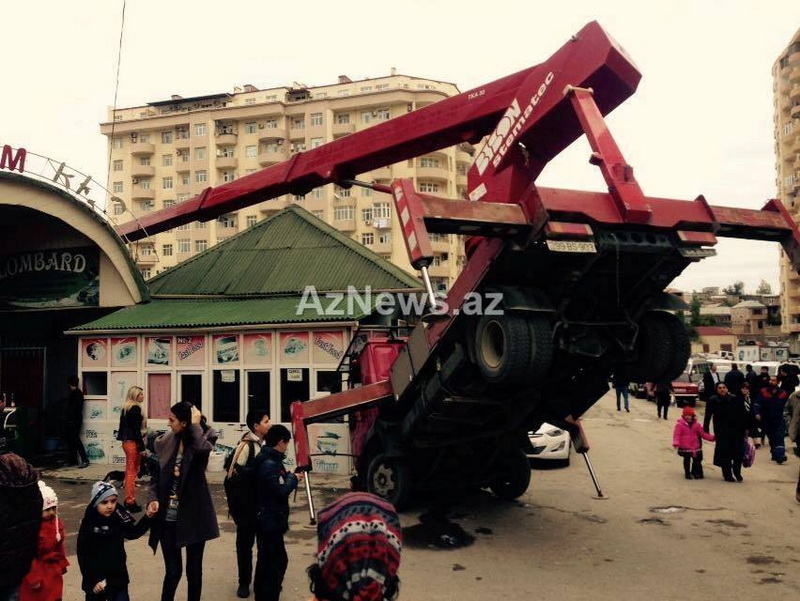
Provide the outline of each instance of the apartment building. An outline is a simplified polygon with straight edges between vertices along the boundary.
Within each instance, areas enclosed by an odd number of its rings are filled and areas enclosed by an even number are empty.
[[[358,81],[340,75],[336,84],[310,87],[295,82],[292,86],[261,90],[251,85],[234,88],[233,92],[186,98],[177,95],[141,106],[111,110],[100,131],[108,138],[111,156],[109,188],[117,199],[108,210],[121,222],[179,203],[200,193],[204,188],[221,184],[288,159],[294,153],[313,148],[459,93],[454,84],[397,74],[393,71],[390,76]],[[146,279],[261,221],[295,202],[378,254],[413,274],[390,197],[365,189],[325,185],[303,196],[286,195],[204,222],[194,222],[131,245],[132,256]],[[358,175],[359,179],[388,183],[396,177],[413,178],[418,191],[454,198],[466,198],[466,173],[472,161],[472,148],[464,144]],[[429,271],[435,287],[443,290],[453,281],[464,262],[463,243],[454,235],[433,235],[434,262]]]
[[[773,66],[775,145],[777,186],[780,200],[785,205],[796,221],[800,224],[800,30],[798,30],[787,47],[783,50]],[[793,269],[786,255],[782,251],[780,262],[780,288],[782,331],[796,341],[800,336],[800,276]]]

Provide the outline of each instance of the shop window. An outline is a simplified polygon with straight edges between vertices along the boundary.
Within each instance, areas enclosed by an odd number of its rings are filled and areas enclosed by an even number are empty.
[[[83,372],[83,376],[82,378],[84,391],[86,396],[106,396],[108,391],[107,376],[107,372]]]
[[[148,404],[147,415],[149,419],[166,419],[169,417],[170,407],[174,404],[172,400],[171,385],[171,374],[167,373],[147,373],[147,387],[146,396]]]
[[[286,423],[291,422],[291,404],[295,401],[307,401],[310,397],[309,368],[282,368],[280,371],[280,397],[281,407],[280,416],[278,421]]]
[[[179,400],[186,402],[190,402],[202,412],[202,374],[196,373],[181,373],[179,376]]]
[[[335,370],[316,370],[316,392],[319,393],[330,394],[337,393],[342,391],[342,380],[341,373]]]
[[[270,383],[271,375],[269,371],[258,371],[250,370],[246,372],[247,382],[247,410],[248,412],[254,409],[266,409],[272,416],[271,405],[271,388]]]
[[[240,375],[239,370],[231,369],[225,370],[213,370],[213,414],[212,418],[214,422],[241,423],[240,414]]]

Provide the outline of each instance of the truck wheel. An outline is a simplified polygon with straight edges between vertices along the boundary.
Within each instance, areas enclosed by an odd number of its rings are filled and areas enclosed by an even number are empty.
[[[683,322],[678,317],[673,314],[665,312],[657,312],[653,315],[661,320],[668,332],[671,345],[671,352],[668,365],[662,377],[671,381],[677,379],[686,369],[691,352],[691,343],[689,335]]]
[[[492,383],[512,383],[524,380],[529,368],[532,347],[531,330],[525,318],[517,315],[506,314],[497,316],[482,316],[477,323],[475,341],[475,354],[480,371],[486,381]]]
[[[367,478],[367,487],[368,491],[383,498],[392,504],[398,511],[407,505],[413,486],[410,466],[403,459],[382,454],[378,454],[370,461]]]
[[[663,320],[655,313],[646,313],[639,322],[639,333],[636,345],[638,353],[638,357],[636,361],[629,365],[627,371],[632,381],[641,382],[655,382],[662,379],[672,359],[672,352],[671,337],[668,329]]]
[[[549,370],[553,354],[552,328],[549,320],[541,316],[532,316],[527,319],[530,331],[531,344],[529,370],[527,374],[528,378],[537,381],[541,380]]]
[[[517,499],[525,493],[529,487],[531,476],[531,468],[529,460],[522,449],[517,449],[512,453],[500,459],[497,465],[498,478],[489,485],[492,492],[500,499],[509,501]]]

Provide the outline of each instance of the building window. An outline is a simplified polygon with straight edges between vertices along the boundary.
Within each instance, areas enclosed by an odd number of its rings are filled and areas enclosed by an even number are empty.
[[[425,192],[434,193],[439,192],[439,184],[431,182],[419,182],[419,188],[420,192]]]
[[[174,206],[175,204],[175,200],[173,199],[167,199],[163,201],[163,206],[164,208],[168,208]]]
[[[162,188],[166,190],[167,189],[172,189],[173,187],[173,180],[172,176],[162,177]]]
[[[374,234],[372,233],[365,233],[361,235],[361,241],[362,245],[366,246],[370,246],[373,245],[374,241]]]
[[[317,187],[319,188],[315,188],[312,192],[312,194],[315,199],[319,199],[322,198],[322,187]]]
[[[154,206],[153,202],[148,200],[144,201],[141,201],[140,206],[140,210],[144,212],[148,212],[152,210],[153,210]]]
[[[383,232],[378,235],[378,240],[379,244],[387,244],[391,243],[392,238],[391,237],[391,233],[389,232]]]
[[[217,154],[218,157],[230,158],[234,157],[234,149],[231,147],[226,147],[222,149],[218,149]]]
[[[390,119],[390,113],[389,109],[384,108],[370,111],[365,111],[361,113],[361,117],[362,123],[369,123],[375,121],[384,121]]]
[[[195,182],[198,183],[206,183],[207,181],[207,171],[204,170],[200,170],[195,172]]]
[[[258,147],[255,145],[245,146],[245,156],[248,158],[253,158],[257,157],[258,151]]]
[[[291,152],[294,153],[298,152],[302,152],[306,150],[306,147],[305,142],[301,141],[293,141],[291,144]]]
[[[173,132],[171,131],[164,131],[162,132],[161,133],[161,139],[162,143],[167,144],[169,144],[173,142]]]
[[[245,124],[244,128],[244,132],[247,134],[251,134],[256,133],[257,129],[257,124],[254,122],[250,122]]]
[[[374,220],[373,216],[373,212],[372,208],[364,208],[366,209],[362,209],[362,221],[365,223],[371,224]]]
[[[150,157],[144,156],[145,157],[140,157],[140,165],[144,166],[148,166],[151,164],[150,159]]]
[[[198,222],[194,222],[194,228],[197,229],[205,229],[207,228],[207,224],[206,222],[196,221]]]
[[[199,137],[201,136],[205,136],[207,132],[205,123],[199,123],[195,124],[195,136]]]
[[[185,173],[180,176],[180,182],[182,186],[188,186],[190,183],[190,175],[187,173]]]
[[[348,113],[341,113],[336,115],[336,124],[349,124],[350,122],[350,114]]]
[[[376,86],[376,91],[381,91],[390,89],[389,88],[389,84],[379,84],[377,85]]]
[[[312,149],[320,146],[324,143],[324,139],[320,137],[316,137],[318,138],[311,138],[310,141],[310,146]]]
[[[364,86],[360,88],[360,92],[364,93],[369,92],[370,92],[374,89],[373,88],[372,86]]]
[[[218,220],[221,226],[228,228],[236,227],[236,217],[233,215],[223,215]]]
[[[257,171],[257,169],[253,168],[249,168],[245,170],[245,174],[248,175],[253,173]]]
[[[151,276],[151,272],[150,268],[142,268],[140,271],[142,276],[145,280],[149,279]]]
[[[222,181],[225,182],[230,182],[236,179],[236,176],[234,171],[223,171],[222,174]]]
[[[115,149],[119,149],[123,148],[123,139],[121,138],[113,138],[112,143],[112,148]]]
[[[350,95],[350,90],[339,90],[337,94],[341,97],[345,97]]]
[[[293,117],[291,123],[291,128],[294,129],[304,129],[305,127],[305,121],[304,117]]]
[[[175,229],[180,231],[189,230],[190,228],[190,224],[182,224],[184,225],[177,226]],[[188,250],[185,252],[189,252]]]
[[[319,126],[323,125],[323,118],[322,113],[311,113],[310,116],[310,122],[311,126]]]
[[[335,186],[334,189],[334,193],[341,198],[349,198],[351,195],[351,189],[349,188],[344,188],[339,186]]]
[[[373,206],[373,215],[375,219],[387,219],[391,218],[392,208],[390,203],[374,203]]]
[[[278,121],[275,117],[270,119],[265,120],[265,127],[268,129],[277,129],[278,127]]]
[[[334,208],[334,220],[353,220],[355,216],[355,208],[352,206],[342,206]]]
[[[139,182],[139,187],[143,190],[150,190],[151,188],[151,181],[148,177],[148,179],[140,179]]]
[[[149,134],[141,134],[139,137],[139,142],[144,143],[149,143]]]
[[[265,97],[265,101],[276,101],[277,99],[277,95],[273,94],[274,95],[266,95]]]
[[[195,160],[205,160],[207,156],[206,147],[197,147],[195,150]]]
[[[256,216],[251,215],[246,217],[246,227],[251,227],[255,225],[256,225],[257,221],[257,216]]]
[[[178,239],[177,244],[178,242],[178,253],[187,253],[191,252],[191,239]]]
[[[361,188],[361,196],[367,198],[372,196],[372,189],[370,188]]]
[[[184,126],[181,126],[176,128],[176,138],[179,139],[188,139],[189,137],[189,132],[188,127]]]
[[[121,181],[117,181],[113,182],[113,191],[116,195],[123,192],[123,182]]]
[[[428,157],[422,157],[420,160],[420,167],[427,168],[437,168],[440,166],[440,162],[438,158]]]
[[[245,104],[247,105],[251,105],[255,104],[257,99],[255,98],[249,98],[245,99]]]
[[[173,155],[171,154],[165,154],[167,155],[162,155],[162,166],[172,166],[173,164]]]
[[[295,194],[294,196],[293,194],[293,201],[296,202],[300,202],[304,200],[305,200],[305,195],[299,195]]]
[[[163,245],[162,246],[162,256],[172,256],[173,254],[173,245],[171,244],[165,244]]]
[[[207,240],[196,240],[195,243],[195,252],[199,253],[204,251],[208,248],[208,244]]]
[[[321,220],[324,220],[324,211],[322,210],[316,210],[312,211],[312,213],[315,217]]]
[[[113,204],[113,214],[116,215],[120,215],[124,213],[125,211],[125,207],[120,203],[116,202],[114,203]]]

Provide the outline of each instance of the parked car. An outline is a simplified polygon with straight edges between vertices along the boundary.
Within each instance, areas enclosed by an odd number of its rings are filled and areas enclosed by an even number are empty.
[[[554,460],[562,462],[564,465],[568,465],[570,461],[571,449],[572,448],[570,434],[565,430],[545,422],[535,431],[529,431],[525,451],[529,460]]]

